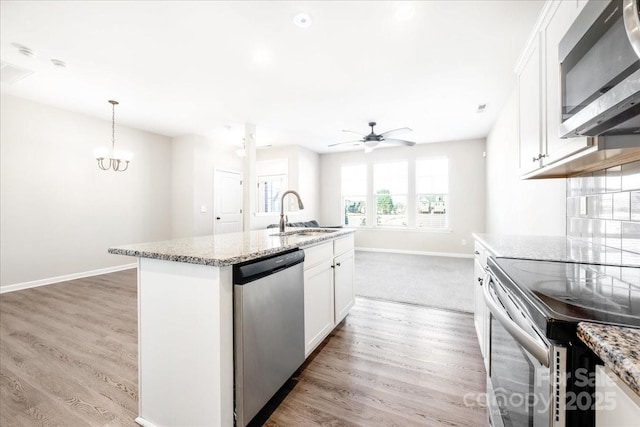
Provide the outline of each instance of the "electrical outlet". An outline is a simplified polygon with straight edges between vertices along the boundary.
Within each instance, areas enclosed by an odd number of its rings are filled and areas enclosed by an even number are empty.
[[[468,245],[467,244],[467,240],[466,239],[462,239],[461,241],[461,245],[464,246]]]
[[[207,206],[205,205],[201,205],[200,210],[201,213],[206,213],[207,211]]]

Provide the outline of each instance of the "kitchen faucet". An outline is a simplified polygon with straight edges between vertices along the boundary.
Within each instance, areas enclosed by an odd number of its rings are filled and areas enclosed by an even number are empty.
[[[300,209],[304,209],[304,208],[303,204],[299,195],[296,191],[292,190],[287,190],[289,191],[284,192],[281,198],[281,209],[279,226],[279,230],[281,233],[285,231],[284,205],[284,199],[286,195],[291,193],[295,195],[298,201],[299,210]]]

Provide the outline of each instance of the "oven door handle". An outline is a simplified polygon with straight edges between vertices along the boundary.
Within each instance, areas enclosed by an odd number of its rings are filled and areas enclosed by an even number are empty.
[[[501,308],[499,303],[494,299],[490,292],[491,276],[487,273],[484,280],[483,293],[484,299],[491,313],[500,323],[504,328],[513,338],[545,367],[549,367],[550,350],[543,344],[532,337],[510,318],[508,314]]]
[[[638,13],[638,0],[623,0],[623,18],[627,36],[632,47],[639,58],[640,58],[640,19]]]

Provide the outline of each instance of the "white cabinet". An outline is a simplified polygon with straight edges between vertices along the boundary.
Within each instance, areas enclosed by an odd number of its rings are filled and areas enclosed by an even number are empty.
[[[628,386],[621,381],[609,368],[601,366],[596,366],[596,427],[636,427],[640,418],[640,397]]]
[[[523,175],[540,167],[540,160],[544,150],[542,146],[541,103],[541,88],[540,84],[541,76],[540,38],[537,34],[535,38],[531,43],[520,64],[518,71],[518,135],[520,147],[520,170]]]
[[[304,271],[304,310],[305,332],[305,356],[308,356],[323,339],[330,333],[334,326],[334,301],[333,278],[333,260],[330,258],[319,264]]]
[[[354,250],[352,250],[335,258],[334,263],[334,282],[335,304],[335,324],[340,323],[346,316],[348,312],[355,303],[354,284]]]
[[[485,366],[488,370],[488,355],[489,345],[488,341],[489,335],[489,312],[484,299],[483,290],[486,265],[486,259],[488,252],[483,245],[476,241],[475,246],[474,275],[474,280],[473,284],[474,292],[474,323],[478,339],[481,352],[485,363]]]
[[[355,302],[354,285],[354,238],[352,234],[339,238],[304,249],[305,253],[304,280],[305,348],[305,356],[307,356],[326,338],[336,325],[344,319]]]
[[[543,65],[544,73],[541,83],[544,82],[544,113],[543,128],[545,132],[543,142],[546,149],[542,162],[543,166],[554,162],[566,157],[591,145],[591,139],[586,137],[572,138],[561,138],[559,130],[561,119],[561,100],[559,50],[559,44],[577,16],[579,4],[575,1],[554,2],[542,24],[541,32],[543,40]]]
[[[561,119],[561,107],[559,47],[560,42],[584,5],[583,0],[548,0],[545,5],[535,28],[516,68],[518,103],[518,134],[520,153],[520,173],[526,177],[542,176],[548,166],[555,165],[559,162],[592,146],[592,139],[585,137],[564,139],[560,137],[559,127]]]

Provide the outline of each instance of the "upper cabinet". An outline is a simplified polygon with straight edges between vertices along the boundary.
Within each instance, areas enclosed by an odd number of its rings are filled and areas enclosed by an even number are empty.
[[[578,12],[578,3],[574,0],[552,2],[549,12],[543,21],[540,34],[543,40],[543,66],[544,72],[540,83],[544,90],[544,111],[543,124],[546,150],[541,164],[544,166],[591,146],[591,139],[586,137],[560,138],[561,102],[559,51],[558,47],[561,40],[577,16]]]
[[[541,85],[540,87],[541,70],[540,39],[537,34],[523,57],[518,70],[518,132],[520,147],[520,170],[523,174],[533,171],[541,166],[540,160],[542,154],[545,149],[542,145],[542,118],[541,114],[542,106]]]
[[[564,177],[601,169],[640,159],[640,150],[625,146],[617,147],[602,138],[583,137],[561,138],[560,127],[562,114],[561,79],[559,44],[578,16],[588,2],[587,0],[549,0],[545,4],[516,69],[517,78],[518,112],[518,133],[520,153],[520,172],[523,178],[543,178]]]

